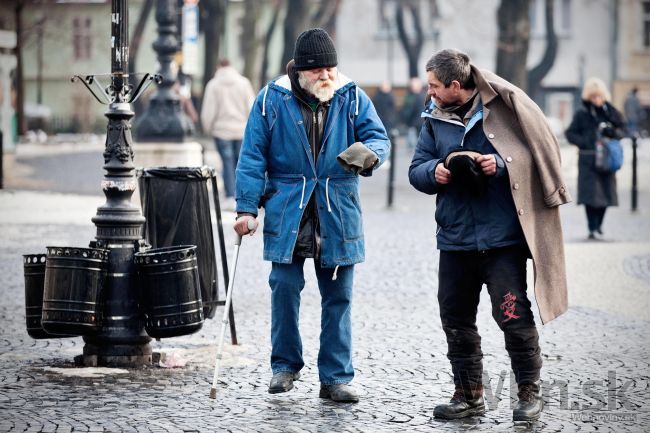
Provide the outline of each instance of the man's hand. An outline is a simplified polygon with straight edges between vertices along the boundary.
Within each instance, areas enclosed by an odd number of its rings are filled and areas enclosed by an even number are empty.
[[[252,236],[256,231],[258,224],[255,217],[248,215],[241,215],[236,221],[233,227],[235,231],[238,235],[243,236],[249,234]],[[250,231],[248,227],[248,222],[252,220],[255,228]]]
[[[444,185],[450,183],[451,179],[451,173],[448,169],[444,167],[444,164],[440,163],[436,166],[434,174],[435,180],[438,184]]]
[[[494,176],[497,172],[497,165],[496,158],[494,154],[487,154],[476,157],[475,161],[481,168],[483,172],[486,176]]]

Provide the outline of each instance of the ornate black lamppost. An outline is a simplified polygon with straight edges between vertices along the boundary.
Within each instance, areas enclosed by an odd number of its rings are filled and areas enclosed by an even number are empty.
[[[163,142],[181,142],[194,133],[194,127],[191,121],[183,112],[179,95],[174,86],[177,79],[177,68],[174,68],[174,57],[179,49],[179,44],[177,36],[177,29],[178,9],[176,0],[156,0],[156,21],[158,25],[158,37],[153,44],[160,66],[159,74],[162,78],[162,82],[151,99],[147,109],[137,121],[135,131],[138,142],[152,141]]]
[[[143,317],[138,307],[138,291],[134,266],[134,253],[142,244],[142,228],[145,221],[139,208],[131,204],[131,197],[136,188],[134,169],[130,119],[134,116],[130,104],[154,81],[160,82],[160,76],[146,74],[137,86],[129,85],[128,66],[128,0],[112,0],[111,13],[111,74],[102,76],[76,76],[72,79],[82,82],[99,102],[108,105],[108,110],[105,114],[108,119],[106,146],[103,154],[105,175],[101,185],[107,202],[99,207],[93,221],[97,228],[95,246],[109,250],[109,259],[103,299],[103,319],[99,333],[84,337],[83,361],[85,365],[104,365],[137,366],[151,363],[152,353],[149,336],[145,333]],[[104,89],[99,82],[100,77],[109,77],[110,83]]]

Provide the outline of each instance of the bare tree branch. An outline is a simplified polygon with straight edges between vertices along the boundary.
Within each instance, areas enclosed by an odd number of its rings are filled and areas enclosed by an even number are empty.
[[[397,4],[396,9],[396,22],[399,39],[408,59],[409,77],[418,77],[418,63],[420,54],[424,40],[419,3],[411,0],[406,0]],[[404,19],[404,9],[408,9],[411,14],[415,34],[412,42],[407,34]]]

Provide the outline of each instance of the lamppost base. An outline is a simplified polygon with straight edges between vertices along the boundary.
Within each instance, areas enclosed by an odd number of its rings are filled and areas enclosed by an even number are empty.
[[[97,346],[86,342],[83,351],[82,360],[82,364],[87,367],[105,366],[108,367],[121,367],[134,368],[152,365],[152,349],[150,344],[134,345],[123,345]]]

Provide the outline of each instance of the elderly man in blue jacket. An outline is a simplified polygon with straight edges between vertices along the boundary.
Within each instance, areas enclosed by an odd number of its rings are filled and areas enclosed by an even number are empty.
[[[337,54],[332,40],[323,29],[311,29],[302,33],[296,41],[293,60],[287,65],[287,74],[265,86],[257,97],[248,120],[236,174],[237,220],[233,229],[240,235],[249,234],[248,221],[257,217],[258,207],[264,207],[264,259],[273,262],[269,282],[272,293],[271,365],[273,373],[268,393],[278,393],[290,391],[304,364],[298,323],[301,292],[305,283],[303,270],[305,259],[313,259],[322,301],[320,347],[318,358],[320,397],[342,402],[358,402],[358,393],[349,384],[353,378],[351,331],[351,305],[354,265],[364,260],[364,242],[359,194],[359,175],[368,176],[386,159],[390,146],[385,129],[366,93],[337,70]]]

